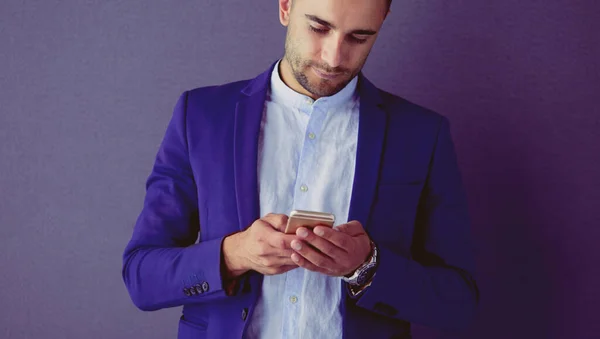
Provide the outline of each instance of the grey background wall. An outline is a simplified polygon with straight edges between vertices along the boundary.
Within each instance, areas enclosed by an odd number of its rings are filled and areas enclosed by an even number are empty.
[[[145,181],[177,96],[185,89],[253,77],[281,55],[285,32],[278,22],[276,1],[211,0],[151,1],[66,1],[1,0],[0,11],[0,338],[175,338],[179,308],[144,314],[133,307],[120,278],[121,254],[142,204]],[[599,6],[594,0],[498,1],[396,1],[365,68],[366,75],[381,87],[450,117],[469,196],[478,251],[478,278],[482,294],[481,313],[471,329],[455,336],[462,338],[596,338],[600,329],[596,318],[600,304],[597,244],[600,238],[600,120],[597,99],[600,93]],[[415,338],[438,338],[437,331],[416,327]]]

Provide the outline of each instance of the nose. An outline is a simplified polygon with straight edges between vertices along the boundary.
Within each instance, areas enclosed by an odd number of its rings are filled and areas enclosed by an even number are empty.
[[[333,34],[324,41],[324,43],[321,54],[321,59],[328,65],[332,68],[335,68],[341,65],[343,60],[343,39],[337,35]]]

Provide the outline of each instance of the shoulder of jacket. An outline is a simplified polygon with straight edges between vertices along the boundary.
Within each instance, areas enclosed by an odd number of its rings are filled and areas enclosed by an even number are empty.
[[[431,109],[408,100],[400,96],[381,90],[380,92],[383,102],[383,109],[389,114],[391,119],[403,119],[407,118],[416,123],[428,125],[435,127],[448,120],[448,118],[442,114]]]

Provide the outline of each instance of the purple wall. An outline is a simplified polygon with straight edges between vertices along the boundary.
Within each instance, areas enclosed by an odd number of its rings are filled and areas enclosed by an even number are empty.
[[[281,55],[285,31],[278,23],[276,1],[211,0],[199,1],[33,1],[1,0],[0,5],[0,325],[0,338],[174,338],[179,308],[150,313],[138,312],[129,300],[120,276],[121,254],[142,204],[145,181],[177,96],[185,89],[253,77]],[[478,250],[479,282],[482,294],[481,311],[475,325],[457,338],[599,338],[600,272],[598,268],[600,231],[600,106],[599,32],[600,5],[594,0],[498,1],[396,1],[364,72],[379,86],[450,117],[469,195]],[[415,339],[437,338],[435,331],[416,327]]]

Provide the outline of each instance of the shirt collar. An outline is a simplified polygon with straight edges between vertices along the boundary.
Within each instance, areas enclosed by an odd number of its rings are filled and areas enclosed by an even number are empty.
[[[299,110],[309,112],[313,106],[317,106],[327,110],[334,108],[343,106],[353,101],[356,94],[356,92],[358,77],[356,76],[341,90],[332,96],[324,97],[314,100],[308,96],[294,91],[283,82],[280,76],[279,69],[280,59],[275,66],[271,74],[271,87],[270,100],[277,103],[299,109]]]

